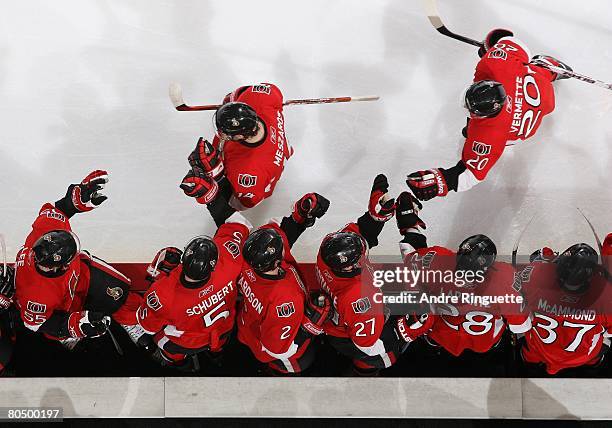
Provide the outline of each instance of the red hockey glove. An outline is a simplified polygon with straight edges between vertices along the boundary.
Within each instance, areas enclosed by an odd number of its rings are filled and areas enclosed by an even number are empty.
[[[197,202],[204,204],[208,204],[214,200],[218,193],[219,187],[216,181],[208,177],[202,169],[194,166],[183,179],[179,187],[182,189],[187,196],[196,198]]]
[[[291,216],[298,224],[304,224],[307,228],[313,225],[316,218],[321,218],[327,211],[330,205],[330,201],[318,193],[308,193],[295,203],[293,209]]]
[[[426,229],[426,225],[418,215],[419,211],[422,209],[422,205],[410,192],[402,192],[397,199],[396,216],[396,220],[399,231],[403,236],[407,233],[420,233],[420,229]]]
[[[147,274],[146,279],[151,282],[153,282],[158,279],[162,273],[166,276],[181,263],[182,250],[175,247],[166,247],[160,250],[159,250],[153,260],[147,268]]]
[[[73,185],[69,186],[67,194],[74,207],[77,212],[87,212],[98,207],[103,202],[107,199],[107,196],[100,194],[99,191],[103,190],[108,180],[108,172],[101,170],[95,170],[87,175],[80,184]]]
[[[552,262],[559,253],[554,252],[550,247],[544,247],[535,251],[530,255],[530,262]]]
[[[10,266],[6,265],[6,275],[2,266],[0,263],[0,310],[6,309],[11,305],[15,291],[14,278],[14,269]]]
[[[395,200],[392,198],[387,200],[387,194],[389,187],[387,177],[383,174],[379,174],[374,180],[373,186],[371,192],[368,207],[368,212],[373,219],[377,221],[385,222],[393,217],[395,210]]]
[[[68,330],[72,338],[90,337],[91,338],[100,336],[106,333],[107,330],[110,325],[110,317],[99,312],[87,311],[78,311],[70,314],[68,321]]]
[[[304,311],[304,318],[302,322],[302,327],[312,335],[321,335],[324,331],[322,326],[331,314],[331,302],[328,296],[319,293],[315,293],[307,299]]]
[[[612,233],[609,233],[604,240],[603,244],[602,245],[602,255],[607,256],[608,256],[612,255]]]
[[[420,336],[428,332],[432,328],[434,320],[432,315],[426,313],[421,315],[411,314],[397,318],[396,320],[395,331],[399,338],[408,343],[413,341]]]
[[[426,201],[438,196],[444,196],[448,194],[448,187],[443,168],[437,168],[428,170],[418,171],[408,175],[406,182],[414,194],[419,200]]]
[[[224,166],[222,156],[220,151],[208,141],[200,137],[196,145],[196,147],[189,156],[188,160],[192,168],[200,168],[210,177],[215,178],[221,175],[224,170]]]
[[[485,38],[483,42],[484,46],[479,49],[478,54],[481,57],[498,42],[501,38],[506,37],[511,37],[514,35],[512,31],[505,29],[497,28],[499,29],[494,29],[489,32]]]

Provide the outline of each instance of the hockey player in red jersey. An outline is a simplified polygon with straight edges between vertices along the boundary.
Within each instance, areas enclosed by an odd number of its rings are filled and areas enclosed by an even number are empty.
[[[537,253],[531,264],[520,271],[522,293],[526,296],[528,308],[531,312],[533,327],[524,337],[524,345],[521,350],[524,361],[544,368],[548,374],[555,374],[565,369],[582,367],[586,374],[591,375],[591,369],[600,366],[606,353],[609,349],[612,332],[612,291],[609,273],[599,264],[596,251],[587,244],[582,243],[573,245],[557,256],[549,249]]]
[[[15,268],[16,302],[25,326],[32,331],[44,333],[46,337],[60,341],[71,350],[81,338],[101,336],[107,331],[111,317],[124,326],[135,324],[135,320],[128,307],[138,300],[129,290],[130,280],[105,262],[81,250],[78,238],[73,232],[69,219],[76,213],[87,212],[96,208],[108,198],[101,193],[108,179],[106,171],[96,170],[87,175],[80,183],[70,185],[65,196],[53,204],[47,203],[43,205],[23,246],[18,253]]]
[[[214,115],[217,132],[212,144],[200,137],[194,151],[190,156],[190,164],[201,167],[207,175],[218,181],[226,177],[230,185],[227,189],[233,197],[227,197],[231,206],[239,210],[251,208],[270,196],[281,177],[286,162],[294,152],[288,143],[285,134],[285,126],[283,112],[283,95],[277,86],[267,83],[240,87],[226,96],[223,104]]]
[[[463,97],[464,105],[469,112],[468,124],[463,132],[465,139],[461,160],[451,168],[438,168],[415,172],[407,176],[407,184],[419,200],[426,200],[444,196],[451,190],[458,192],[467,190],[484,180],[502,154],[506,146],[531,137],[535,134],[544,117],[555,109],[555,97],[552,82],[564,78],[536,64],[547,63],[570,70],[568,66],[549,56],[539,55],[532,57],[528,48],[508,30],[497,29],[490,32],[485,39],[484,48],[479,51],[481,58],[476,68],[473,84],[468,87]]]
[[[320,294],[310,297],[300,275],[297,263],[291,253],[291,248],[306,228],[314,225],[315,219],[323,216],[329,207],[329,201],[317,193],[308,193],[296,202],[291,215],[284,217],[280,223],[272,221],[251,234],[247,239],[243,248],[245,263],[239,283],[239,289],[243,296],[237,321],[238,329],[238,339],[249,348],[258,361],[267,365],[273,373],[292,374],[300,373],[313,363],[315,350],[311,343],[313,336],[318,336],[323,332],[322,325],[327,319],[331,305],[329,299],[324,295]]]
[[[485,353],[498,345],[507,325],[513,333],[524,333],[531,328],[529,316],[522,313],[521,306],[522,296],[513,288],[514,268],[508,263],[496,262],[497,250],[491,239],[484,235],[475,235],[467,238],[461,243],[457,252],[441,246],[428,246],[424,232],[425,224],[418,215],[422,206],[414,196],[404,191],[398,198],[397,217],[398,228],[403,237],[400,248],[406,265],[423,273],[424,280],[419,282],[420,290],[430,296],[458,296],[458,302],[430,304],[434,322],[426,337],[427,341],[434,347],[441,347],[453,356],[458,357],[467,350],[477,353]],[[489,303],[476,299],[469,300],[469,296],[486,297],[504,297],[503,303]],[[441,275],[433,275],[439,271]],[[425,277],[426,272],[432,273]]]
[[[13,353],[13,347],[15,340],[15,334],[13,326],[12,328],[13,321],[10,309],[12,305],[15,290],[14,279],[14,269],[6,264],[0,264],[0,375],[5,374],[5,369],[11,360]]]
[[[233,328],[236,314],[237,282],[243,263],[242,247],[251,227],[250,223],[239,213],[230,207],[225,199],[218,195],[207,202],[207,207],[218,228],[214,237],[199,236],[191,240],[182,252],[174,247],[167,247],[159,251],[148,270],[150,280],[155,280],[146,293],[136,315],[142,331],[132,333],[137,342],[143,343],[144,334],[152,335],[157,347],[154,356],[162,365],[186,371],[196,371],[197,367],[189,357],[205,351],[215,355],[219,354],[227,341]],[[211,189],[212,180],[207,177],[193,181],[188,175],[181,186],[191,191],[193,197],[199,198]]]
[[[388,185],[387,178],[380,173],[374,180],[367,211],[354,223],[350,223],[339,231],[327,235],[322,241],[316,263],[316,275],[321,287],[331,298],[334,310],[333,317],[324,324],[326,340],[340,352],[353,360],[353,372],[358,375],[376,375],[380,369],[389,367],[394,364],[406,345],[425,331],[414,326],[420,323],[407,316],[388,317],[382,302],[373,297],[379,291],[374,285],[367,257],[368,249],[376,246],[385,222],[393,218],[395,207],[395,199],[387,199]]]

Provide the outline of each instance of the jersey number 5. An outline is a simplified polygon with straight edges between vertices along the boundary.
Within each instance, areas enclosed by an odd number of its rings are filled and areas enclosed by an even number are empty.
[[[205,327],[210,327],[218,320],[223,318],[224,319],[229,317],[229,310],[227,310],[217,313],[213,318],[213,314],[223,307],[225,305],[225,301],[222,301],[202,317]]]

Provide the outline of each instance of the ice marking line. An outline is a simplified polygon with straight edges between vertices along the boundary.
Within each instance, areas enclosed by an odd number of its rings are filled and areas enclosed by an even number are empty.
[[[127,416],[131,415],[134,406],[138,395],[139,388],[141,377],[130,377],[128,383],[127,391],[123,405],[119,412],[118,416]]]

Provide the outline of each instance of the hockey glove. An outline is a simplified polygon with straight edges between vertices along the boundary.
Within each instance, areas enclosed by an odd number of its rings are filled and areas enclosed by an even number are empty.
[[[604,240],[603,244],[602,245],[602,255],[607,256],[612,255],[612,233],[609,233]]]
[[[411,314],[400,317],[396,319],[395,330],[397,336],[407,343],[410,343],[420,336],[428,332],[432,328],[434,321],[433,317],[429,314],[426,313],[421,315]]]
[[[426,201],[438,196],[439,197],[447,195],[449,190],[445,175],[445,171],[442,167],[435,169],[418,171],[408,175],[406,182],[414,194],[419,200]]]
[[[56,203],[56,207],[63,211],[69,217],[78,212],[87,212],[97,208],[108,197],[99,193],[105,186],[108,181],[108,172],[101,170],[95,170],[90,173],[78,184],[72,184],[69,186],[65,197]]]
[[[218,193],[219,188],[217,182],[207,176],[201,168],[197,167],[193,167],[183,179],[179,187],[182,189],[187,196],[196,198],[197,203],[207,204],[214,200]]]
[[[322,334],[324,331],[322,326],[331,314],[331,302],[328,296],[316,292],[307,299],[304,311],[304,317],[302,323],[302,327],[311,334],[316,336]]]
[[[393,217],[395,210],[395,200],[392,198],[387,200],[387,194],[389,187],[387,177],[383,174],[379,174],[375,179],[373,185],[368,206],[368,211],[371,217],[376,221],[385,222]]]
[[[318,193],[308,193],[295,203],[293,209],[291,216],[296,223],[305,225],[307,228],[314,224],[316,218],[321,218],[327,211],[330,205],[330,201]]]
[[[182,250],[175,247],[166,247],[160,250],[159,250],[153,260],[147,268],[147,274],[146,279],[151,282],[153,282],[158,279],[162,273],[166,276],[181,263]]]
[[[533,252],[530,256],[530,263],[535,262],[552,262],[558,254],[553,251],[550,247],[544,247]]]
[[[6,265],[6,275],[2,265],[0,265],[0,310],[6,309],[11,305],[15,291],[14,278],[14,269],[10,266]]]
[[[216,178],[222,174],[224,170],[224,166],[221,152],[209,142],[200,137],[196,145],[196,147],[189,156],[188,160],[192,168],[202,168],[208,177]]]
[[[558,67],[567,71],[572,72],[573,70],[571,67],[557,59],[548,55],[543,55],[539,54],[532,57],[530,63],[547,68],[546,65],[551,66]],[[549,70],[552,74],[552,81],[563,80],[571,77],[563,74],[559,74]]]
[[[506,37],[511,37],[514,35],[512,31],[505,29],[498,28],[500,29],[494,29],[489,32],[485,38],[483,42],[483,46],[479,48],[478,53],[479,57],[483,57],[489,49],[491,49],[501,38]]]
[[[68,321],[68,330],[71,337],[76,338],[88,337],[92,338],[100,336],[106,333],[111,321],[109,316],[105,316],[103,313],[90,311],[78,311],[70,314]]]
[[[401,234],[404,235],[408,233],[421,233],[420,229],[426,229],[426,225],[422,219],[417,215],[422,208],[422,204],[409,192],[402,192],[397,200],[396,215],[397,226]]]

